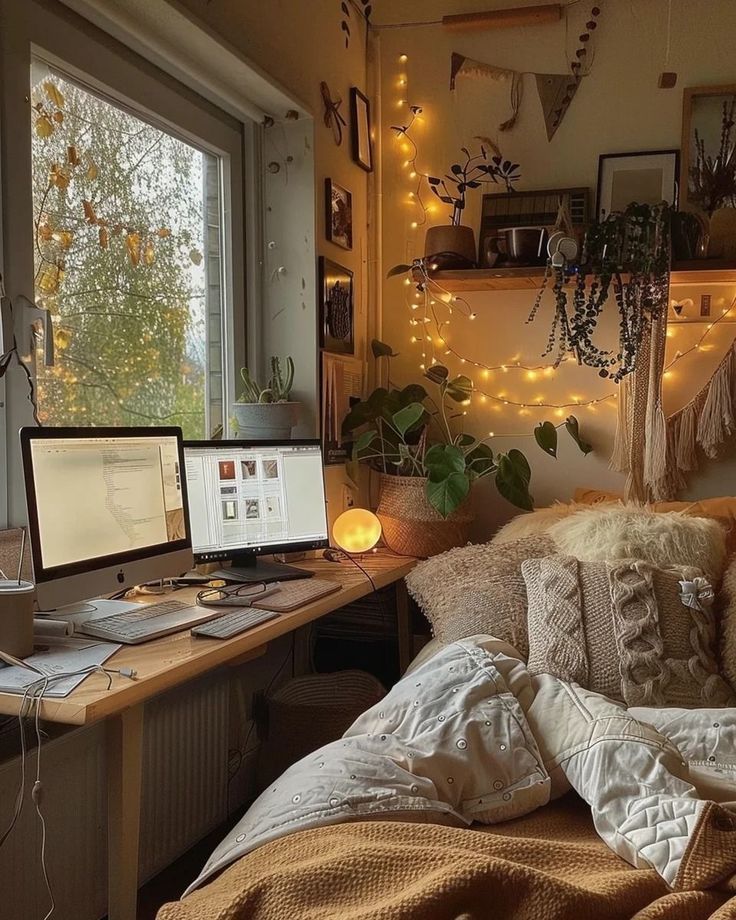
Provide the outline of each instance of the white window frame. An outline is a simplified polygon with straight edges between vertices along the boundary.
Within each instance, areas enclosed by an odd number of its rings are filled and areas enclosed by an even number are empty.
[[[244,216],[245,212],[244,123],[225,114],[108,35],[58,4],[43,0],[0,0],[2,19],[2,96],[4,120],[0,126],[2,145],[0,200],[3,228],[0,267],[13,308],[14,331],[19,341],[30,332],[19,305],[21,297],[33,299],[32,199],[31,168],[31,109],[27,99],[32,55],[37,56],[150,121],[220,158],[225,231],[223,235],[223,364],[225,415],[234,393],[236,368],[245,363],[245,339],[246,325]],[[0,488],[0,525],[24,523],[25,513],[17,431],[23,424],[33,424],[22,371],[8,375],[0,395],[0,469],[5,472]]]

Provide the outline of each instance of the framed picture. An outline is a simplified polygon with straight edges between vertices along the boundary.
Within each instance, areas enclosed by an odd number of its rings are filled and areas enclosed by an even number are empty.
[[[352,196],[350,192],[327,177],[325,181],[326,222],[326,235],[328,240],[343,248],[348,250],[352,249],[353,228],[352,223]]]
[[[680,183],[681,189],[680,209],[697,211],[710,215],[721,207],[733,207],[736,202],[736,183],[728,169],[729,153],[733,143],[734,113],[736,106],[736,84],[684,88],[683,104]],[[712,171],[704,167],[709,158],[716,168]],[[697,154],[700,145],[700,158]]]
[[[614,211],[622,211],[632,202],[652,205],[664,201],[677,207],[679,194],[679,150],[660,150],[642,152],[600,155],[599,160],[596,219],[601,220]]]
[[[353,272],[325,257],[320,257],[319,262],[320,337],[320,346],[328,352],[354,354],[354,316],[353,293]]]
[[[373,170],[373,155],[371,139],[370,106],[368,98],[355,87],[351,87],[351,110],[352,155],[355,162],[365,170],[369,172]]]
[[[351,459],[353,442],[355,437],[353,433],[342,434],[342,422],[353,404],[363,398],[364,364],[360,359],[350,355],[339,355],[322,352],[322,379],[321,426],[324,464],[328,465],[344,463]]]

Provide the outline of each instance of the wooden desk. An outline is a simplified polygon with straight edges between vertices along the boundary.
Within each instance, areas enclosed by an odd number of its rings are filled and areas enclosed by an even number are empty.
[[[143,712],[147,699],[220,666],[234,666],[264,653],[269,642],[372,592],[373,588],[364,575],[350,563],[332,563],[315,558],[297,564],[321,577],[340,582],[341,590],[228,640],[192,638],[188,630],[136,646],[125,646],[105,663],[106,668],[132,667],[138,672],[135,681],[115,675],[110,690],[101,674],[92,674],[66,698],[44,700],[40,707],[42,720],[82,726],[106,718],[107,722],[108,851],[108,898],[109,920],[136,920],[142,764]],[[415,558],[369,554],[360,560],[377,588],[396,584],[400,664],[403,672],[411,657],[411,634],[404,578],[416,564]],[[22,700],[18,695],[0,693],[0,714],[17,715]],[[176,599],[193,599],[197,589],[178,590]],[[155,602],[161,598],[150,596],[148,602]]]

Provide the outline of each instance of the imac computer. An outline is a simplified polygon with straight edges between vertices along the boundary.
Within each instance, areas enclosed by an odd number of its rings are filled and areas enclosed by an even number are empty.
[[[291,440],[282,442],[259,441],[219,441],[185,442],[184,450],[194,557],[197,564],[230,560],[234,565],[218,574],[235,581],[270,581],[309,577],[309,573],[293,566],[269,563],[257,559],[257,555],[320,549],[329,546],[321,447],[318,440]]]
[[[33,569],[39,610],[49,610],[160,578],[177,576],[191,569],[193,562],[191,545],[181,428],[22,428],[20,434]]]

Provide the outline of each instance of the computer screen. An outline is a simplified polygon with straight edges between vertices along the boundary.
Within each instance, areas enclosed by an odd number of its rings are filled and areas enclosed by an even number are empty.
[[[184,572],[192,564],[180,428],[128,429],[49,429],[22,429],[21,434],[30,535],[37,591],[53,583],[65,599],[56,598],[61,604],[112,591],[118,587]]]
[[[193,551],[197,560],[201,562],[236,558],[240,556],[304,549],[315,549],[328,545],[328,533],[321,449],[318,441],[252,442],[215,441],[211,442],[185,442],[185,465],[188,488]]]

